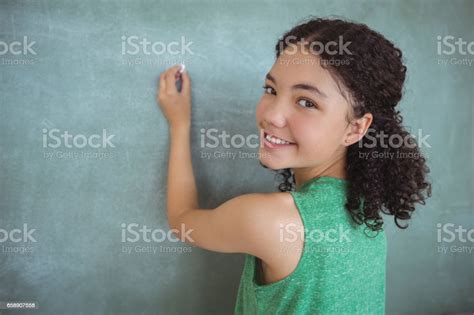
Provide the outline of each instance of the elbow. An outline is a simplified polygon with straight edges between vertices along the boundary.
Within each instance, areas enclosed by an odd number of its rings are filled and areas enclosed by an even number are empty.
[[[179,215],[172,216],[168,215],[168,225],[170,229],[174,234],[178,236],[176,231],[179,231],[179,227],[181,223],[182,223]]]
[[[168,223],[170,230],[171,233],[182,242],[191,243],[192,243],[192,238],[191,240],[189,233],[191,232],[186,229],[185,228],[185,222],[183,214],[184,214],[188,211],[184,212],[179,215],[172,216],[168,216]]]

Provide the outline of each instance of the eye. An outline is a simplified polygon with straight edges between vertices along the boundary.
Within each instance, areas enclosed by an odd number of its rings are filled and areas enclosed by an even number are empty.
[[[309,108],[316,108],[316,107],[315,103],[306,99],[302,99],[300,100],[296,103],[302,106],[302,107]]]
[[[269,94],[276,95],[276,93],[272,87],[267,85],[265,85],[264,87],[263,85],[264,93]]]

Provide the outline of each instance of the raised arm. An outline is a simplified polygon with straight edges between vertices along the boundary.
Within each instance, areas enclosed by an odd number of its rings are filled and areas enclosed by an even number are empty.
[[[190,80],[186,71],[182,76],[182,91],[178,92],[175,85],[176,76],[179,66],[175,66],[167,70],[160,75],[160,83],[158,101],[170,125],[170,150],[168,167],[167,208],[168,222],[170,226],[183,241],[208,250],[229,253],[249,253],[268,261],[282,253],[280,247],[284,245],[280,239],[282,225],[292,223],[302,227],[301,222],[290,193],[271,193],[247,194],[231,199],[214,209],[200,209],[198,203],[197,190],[192,166],[190,144],[190,121],[191,113]]]
[[[199,208],[197,193],[191,158],[190,147],[191,103],[191,88],[189,76],[186,70],[182,75],[182,88],[180,93],[175,86],[176,82],[179,66],[175,66],[164,71],[160,76],[158,95],[158,102],[169,124],[170,142],[170,149],[168,165],[167,190],[167,214],[169,223],[173,223],[174,219],[187,210]]]

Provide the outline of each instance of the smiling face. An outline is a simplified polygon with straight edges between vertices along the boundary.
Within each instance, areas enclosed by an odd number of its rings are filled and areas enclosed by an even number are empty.
[[[260,150],[261,162],[269,168],[274,169],[292,168],[294,172],[303,171],[308,175],[304,177],[322,176],[340,172],[343,166],[347,143],[351,128],[347,120],[348,115],[351,108],[337,84],[328,71],[320,66],[320,59],[306,50],[283,51],[267,75],[265,81],[264,93],[257,107],[256,114],[256,122],[259,129],[262,143]],[[289,142],[281,144],[282,140],[266,140],[268,134]]]

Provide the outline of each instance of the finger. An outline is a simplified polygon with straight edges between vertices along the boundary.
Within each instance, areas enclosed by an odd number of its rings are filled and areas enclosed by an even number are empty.
[[[166,79],[165,77],[166,85],[166,89],[167,93],[177,93],[176,83],[176,79],[175,75],[177,71],[178,71],[180,66],[179,65],[169,68],[166,72]]]
[[[163,71],[160,75],[159,82],[159,94],[163,94],[166,90],[166,87],[165,74]]]
[[[178,64],[171,67],[166,70],[166,75],[168,78],[168,75],[176,78],[180,75],[179,71],[180,67],[180,65]]]
[[[182,92],[187,94],[190,93],[191,85],[190,78],[186,69],[182,74]]]

